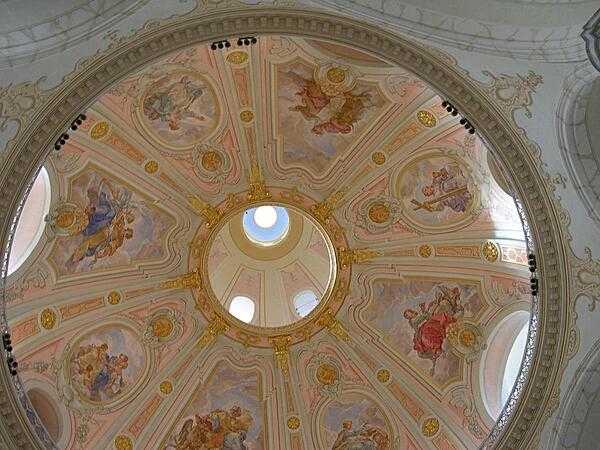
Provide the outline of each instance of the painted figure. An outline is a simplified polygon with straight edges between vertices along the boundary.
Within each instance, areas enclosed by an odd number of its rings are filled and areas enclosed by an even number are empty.
[[[379,427],[363,423],[360,428],[356,430],[352,430],[352,421],[346,420],[342,422],[342,427],[333,445],[331,450],[387,450],[389,447],[389,438],[387,433]]]
[[[300,97],[301,104],[294,105],[288,110],[299,112],[306,120],[315,122],[311,132],[316,135],[322,135],[326,133],[337,134],[348,134],[353,131],[353,127],[361,118],[364,112],[370,105],[371,96],[368,92],[354,93],[350,90],[334,95],[328,95],[324,93],[320,85],[313,79],[307,79],[289,70],[288,75],[295,82],[299,89],[294,95]]]
[[[97,401],[102,401],[110,399],[121,393],[122,389],[126,384],[123,378],[123,373],[129,366],[128,356],[122,353],[117,356],[110,355],[108,346],[105,342],[99,345],[95,344],[91,344],[81,347],[75,355],[72,361],[72,374],[75,382],[79,385],[90,400]]]
[[[187,419],[175,439],[175,450],[246,450],[247,446],[245,441],[249,430],[253,423],[253,419],[249,412],[234,404],[229,410],[217,409],[203,416],[197,414],[192,418]]]
[[[84,238],[65,263],[72,271],[79,262],[86,258],[92,258],[92,264],[99,259],[111,256],[122,246],[125,240],[133,238],[133,229],[127,226],[135,220],[134,210],[131,200],[132,193],[126,189],[116,189],[107,178],[103,178],[98,186],[90,185],[87,190],[88,205],[84,208],[87,216],[87,225],[79,234]]]
[[[436,294],[435,299],[428,303],[420,303],[419,310],[409,309],[404,310],[404,316],[409,322],[414,331],[413,342],[413,348],[417,353],[420,358],[432,360],[432,367],[429,373],[433,376],[435,372],[435,368],[437,360],[443,354],[444,350],[443,345],[445,341],[448,327],[453,323],[462,315],[464,308],[460,302],[460,288],[448,289],[440,285],[440,291]]]
[[[170,75],[166,75],[158,80],[154,85],[154,91],[143,100],[143,111],[145,116],[152,121],[157,120],[167,124],[170,130],[178,130],[181,126],[181,121],[188,118],[192,118],[201,121],[205,121],[206,117],[194,111],[191,107],[193,103],[205,93],[205,87],[198,82],[185,75],[178,80],[172,81]]]
[[[411,201],[416,206],[414,210],[424,209],[430,212],[443,210],[448,207],[455,212],[465,212],[469,206],[473,197],[468,190],[467,183],[467,179],[464,175],[460,167],[456,164],[448,164],[438,170],[432,172],[431,184],[422,187],[421,191],[426,198],[422,203],[415,199]]]

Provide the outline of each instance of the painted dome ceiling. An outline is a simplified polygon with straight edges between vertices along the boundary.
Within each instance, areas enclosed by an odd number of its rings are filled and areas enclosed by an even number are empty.
[[[212,51],[209,45],[194,46],[167,56],[114,85],[86,111],[87,119],[45,166],[51,194],[45,230],[26,260],[8,279],[8,314],[21,379],[40,418],[59,448],[98,448],[237,449],[310,449],[477,448],[492,428],[507,395],[502,376],[505,366],[518,367],[522,350],[510,352],[528,319],[530,305],[527,257],[521,220],[500,169],[477,134],[471,134],[442,105],[442,99],[420,78],[360,51],[328,42],[276,36],[259,36],[257,44]]]

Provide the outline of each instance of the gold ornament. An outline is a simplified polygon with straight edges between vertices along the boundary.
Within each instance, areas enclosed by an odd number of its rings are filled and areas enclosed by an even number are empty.
[[[133,444],[130,438],[126,436],[122,435],[120,435],[116,437],[114,441],[114,445],[117,450],[133,450]]]
[[[387,222],[389,219],[391,214],[389,209],[384,203],[378,202],[370,206],[368,213],[368,215],[371,221],[379,224]]]
[[[323,202],[313,205],[311,209],[316,217],[323,222],[327,222],[332,213],[339,205],[345,193],[342,191],[337,191],[328,196]]]
[[[332,385],[339,379],[339,374],[337,368],[331,364],[327,363],[322,363],[317,369],[316,374],[316,378],[319,383],[325,385]]]
[[[482,253],[485,259],[489,262],[495,262],[498,260],[499,254],[498,248],[493,242],[489,241],[488,241],[483,244],[482,249]]]
[[[206,347],[213,343],[220,334],[224,333],[228,330],[228,326],[222,318],[216,316],[208,325],[204,330],[198,341],[198,346],[202,348]]]
[[[221,211],[209,204],[203,201],[198,197],[194,195],[188,196],[188,200],[195,212],[202,216],[205,220],[208,227],[211,228],[219,221],[222,215]]]
[[[231,63],[232,64],[242,64],[248,60],[248,54],[245,52],[241,51],[237,50],[239,51],[234,51],[228,54],[226,57],[227,62]]]
[[[66,229],[70,227],[74,224],[76,217],[74,211],[69,210],[65,210],[60,212],[56,218],[55,223],[57,227],[61,228]]]
[[[434,115],[430,112],[425,110],[420,110],[422,111],[418,111],[416,116],[420,123],[424,126],[430,128],[436,126],[437,122],[437,120]]]
[[[249,190],[247,196],[248,200],[252,202],[261,201],[267,199],[271,197],[271,193],[267,189],[264,181],[258,180],[259,181],[254,181],[250,183]]]
[[[341,268],[346,268],[353,264],[363,264],[372,261],[376,256],[381,256],[381,252],[369,249],[351,249],[339,248],[339,259]]]
[[[471,329],[465,328],[461,330],[460,330],[458,334],[458,340],[460,344],[467,348],[469,348],[476,344],[477,337]]]
[[[430,245],[424,244],[425,245],[421,245],[418,249],[418,252],[421,257],[426,258],[430,257],[432,255],[433,251],[432,247]]]
[[[157,161],[151,160],[152,161],[148,161],[145,165],[144,168],[147,173],[152,174],[156,173],[158,171],[159,165]]]
[[[327,328],[330,333],[337,338],[341,340],[346,342],[350,340],[348,333],[344,327],[341,323],[333,314],[331,310],[327,310],[320,318],[317,323],[319,326],[323,326]]]
[[[297,430],[300,426],[300,420],[297,416],[293,416],[287,419],[287,427],[291,430]]]
[[[273,339],[272,341],[274,349],[274,355],[276,363],[279,368],[286,377],[289,373],[289,345],[291,341],[290,336],[280,336]]]
[[[48,308],[46,308],[41,312],[40,317],[40,323],[42,327],[48,330],[53,328],[55,326],[57,319],[56,314],[52,309]]]
[[[387,383],[390,379],[391,376],[389,370],[387,369],[379,369],[376,375],[377,376],[377,380],[382,383]]]
[[[332,83],[337,84],[341,83],[345,80],[346,76],[346,72],[342,69],[338,67],[333,67],[328,70],[326,74],[327,79]]]
[[[252,121],[254,117],[254,115],[252,111],[248,110],[245,110],[240,112],[240,120],[245,123],[248,123]]]
[[[374,152],[372,155],[372,160],[375,164],[380,165],[384,164],[386,160],[386,157],[384,153],[382,152]]]
[[[202,154],[201,159],[201,164],[204,169],[210,172],[214,172],[218,170],[222,166],[223,162],[221,155],[215,151],[211,150],[212,151],[207,151]]]
[[[198,288],[202,285],[201,279],[200,268],[193,271],[180,276],[171,280],[165,281],[160,284],[160,288],[173,289]]]
[[[439,422],[437,418],[432,417],[425,420],[422,426],[422,432],[424,436],[429,437],[433,437],[439,430]]]
[[[120,303],[121,299],[121,295],[119,292],[115,291],[111,291],[107,296],[107,300],[109,304],[114,305]]]
[[[172,332],[174,327],[173,323],[169,317],[165,316],[159,316],[152,320],[151,325],[153,335],[159,338],[165,338],[169,336]]]
[[[95,140],[96,140],[100,139],[104,137],[109,133],[110,129],[109,125],[106,121],[102,121],[97,123],[91,128],[90,133],[90,137]]]
[[[173,388],[173,386],[171,382],[167,380],[164,381],[159,384],[159,388],[160,392],[166,395],[168,395],[172,392]]]

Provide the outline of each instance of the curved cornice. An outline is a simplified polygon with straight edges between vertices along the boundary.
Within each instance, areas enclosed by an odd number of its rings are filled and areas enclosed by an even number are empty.
[[[3,193],[0,199],[0,243],[4,249],[10,244],[11,222],[31,177],[43,161],[57,137],[96,97],[115,82],[160,56],[195,43],[215,41],[233,34],[288,34],[333,40],[351,45],[375,54],[393,63],[407,68],[425,80],[466,115],[505,166],[527,213],[531,232],[537,244],[537,260],[541,280],[539,303],[539,342],[533,354],[529,378],[522,390],[524,397],[516,406],[510,419],[504,416],[505,426],[499,431],[495,446],[502,448],[528,448],[534,446],[539,432],[551,410],[556,407],[557,388],[567,355],[567,332],[571,324],[569,305],[568,264],[565,247],[566,238],[560,211],[545,183],[539,156],[525,136],[513,123],[511,114],[495,103],[492,92],[469,78],[445,55],[374,26],[318,11],[277,8],[246,8],[238,10],[221,11],[201,16],[187,16],[153,24],[84,62],[32,112],[26,112],[32,120],[22,121],[18,134],[13,140],[0,173],[0,187]],[[2,363],[1,376],[8,378],[6,366]],[[17,412],[22,417],[23,409]]]
[[[600,8],[584,26],[581,35],[586,45],[586,50],[589,58],[594,67],[600,72]]]

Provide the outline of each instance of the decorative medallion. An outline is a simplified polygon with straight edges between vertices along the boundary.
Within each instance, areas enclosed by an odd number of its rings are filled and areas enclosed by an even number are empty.
[[[114,305],[119,304],[122,298],[121,294],[119,292],[115,291],[111,291],[107,296],[107,300],[109,304]]]
[[[252,111],[248,110],[244,110],[240,112],[240,120],[245,123],[249,123],[253,120],[254,116],[254,114]]]
[[[323,385],[332,385],[337,381],[339,377],[339,373],[336,367],[329,363],[323,363],[318,367],[315,375],[318,382]]]
[[[346,77],[346,71],[338,67],[331,67],[333,68],[328,69],[326,73],[327,80],[335,84],[343,83]]]
[[[90,133],[90,137],[95,140],[97,140],[101,139],[107,135],[109,133],[110,129],[110,125],[106,121],[102,121],[97,123],[91,128]]]
[[[478,357],[485,344],[482,333],[478,325],[460,320],[450,325],[447,330],[447,337],[453,351],[455,353],[464,357],[469,362],[474,360]]]
[[[437,120],[435,116],[430,112],[425,110],[421,110],[417,112],[416,116],[420,123],[424,126],[430,128],[436,126],[437,122]]]
[[[46,220],[53,232],[60,236],[75,236],[87,227],[89,219],[87,214],[81,206],[71,203],[59,203],[48,215]]]
[[[374,152],[371,157],[373,162],[378,165],[383,165],[386,161],[386,157],[384,153],[382,152]]]
[[[229,63],[238,65],[241,64],[245,63],[248,59],[249,57],[247,52],[237,50],[230,53],[226,56],[226,59]]]
[[[132,440],[128,437],[124,435],[120,435],[115,438],[114,443],[115,449],[120,450],[133,450],[133,445]]]
[[[427,244],[425,244],[418,247],[418,255],[424,258],[429,258],[433,253],[433,247]]]
[[[431,417],[425,420],[422,426],[422,434],[427,437],[432,437],[438,433],[439,429],[439,422],[437,418]]]
[[[173,388],[171,381],[167,380],[164,381],[159,384],[159,389],[161,393],[165,395],[169,395],[172,392]]]
[[[202,153],[201,158],[201,164],[203,168],[209,172],[214,172],[218,170],[222,167],[223,163],[223,159],[220,154],[213,150],[209,150],[211,151],[206,151]]]
[[[40,323],[43,328],[48,330],[53,328],[55,326],[57,319],[56,313],[51,309],[49,308],[45,308],[40,314]]]
[[[377,380],[382,383],[386,383],[390,380],[391,376],[390,371],[387,369],[379,369],[376,375],[377,376]]]
[[[151,346],[163,344],[174,340],[182,334],[183,330],[183,318],[180,313],[169,308],[161,308],[153,313],[146,321],[143,337],[143,341]]]
[[[145,164],[144,169],[148,174],[153,174],[157,172],[159,167],[159,166],[158,162],[157,162],[153,160],[149,161]]]
[[[287,423],[287,427],[291,430],[297,430],[300,426],[300,421],[299,417],[295,416],[292,416],[288,418]]]
[[[497,245],[490,241],[488,241],[483,244],[482,249],[482,254],[486,261],[491,262],[495,262],[498,260],[499,256],[499,251]]]
[[[381,202],[373,203],[369,208],[368,212],[369,218],[372,222],[379,224],[384,223],[388,221],[391,215],[390,210],[385,204]]]

